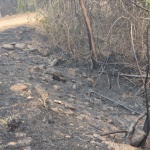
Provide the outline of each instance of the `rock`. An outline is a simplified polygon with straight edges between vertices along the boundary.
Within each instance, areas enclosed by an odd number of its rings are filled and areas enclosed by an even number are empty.
[[[72,69],[74,68],[70,68],[68,71],[68,72],[71,76],[75,76],[81,73],[81,72],[78,68]]]
[[[41,55],[45,57],[49,55],[50,53],[50,49],[46,48],[48,49],[46,49],[39,47],[38,46],[38,50]]]
[[[37,51],[37,48],[32,45],[29,45],[27,46],[29,50],[30,51],[32,52]]]
[[[82,76],[86,78],[87,76],[85,72],[84,73],[83,71]]]
[[[77,82],[75,81],[77,80],[72,80],[73,83]]]
[[[54,69],[50,67],[46,70],[46,73],[53,76],[53,79],[64,82],[66,82],[66,79],[63,73]]]
[[[123,144],[119,144],[109,141],[103,141],[100,143],[101,147],[104,147],[108,150],[113,150],[111,149],[116,150],[141,150],[135,147],[129,146],[131,145]]]
[[[8,50],[13,50],[14,49],[14,45],[12,44],[5,44],[1,47],[4,48]]]
[[[93,141],[90,141],[91,144],[95,144],[97,142]]]
[[[113,119],[109,118],[107,118],[105,119],[107,123],[112,124],[113,123]]]
[[[135,147],[139,145],[141,141],[145,138],[146,134],[145,132],[141,130],[136,128],[131,138],[130,146],[131,144],[131,146],[135,146]]]
[[[71,103],[75,103],[77,101],[75,99],[71,98],[70,98],[67,100]]]
[[[66,134],[66,138],[71,138],[71,136],[67,135]]]
[[[25,137],[26,135],[26,133],[16,133],[16,135],[15,133],[16,137]]]
[[[32,140],[31,137],[26,137],[28,138],[25,138],[21,140],[18,141],[18,144],[24,146],[22,145],[30,144]]]
[[[61,88],[62,87],[55,85],[53,86],[55,90],[61,90]]]
[[[93,87],[94,85],[94,80],[90,78],[87,78],[87,80],[88,86]]]
[[[50,109],[56,113],[59,113],[59,110],[56,108],[52,108]]]
[[[1,56],[8,56],[8,53],[3,53],[5,54],[1,54]]]
[[[29,147],[27,147],[22,150],[31,150],[31,147],[27,146]]]
[[[58,59],[54,59],[54,60],[50,62],[50,66],[53,66],[51,67],[56,66],[60,63],[59,62]]]
[[[112,107],[107,107],[107,109],[113,111],[115,109]]]
[[[76,97],[74,95],[68,94],[68,96],[74,99],[76,99]]]
[[[48,67],[45,72],[47,74],[52,75],[56,70],[53,68],[52,67]]]
[[[26,86],[22,84],[18,83],[19,84],[14,85],[9,89],[12,91],[23,91],[27,89],[27,86]]]
[[[73,111],[69,110],[62,113],[65,113],[63,114],[70,115],[74,115],[75,113]]]
[[[20,49],[21,49],[21,50],[25,48],[25,44],[24,43],[20,44],[19,43],[15,45],[15,48]]]
[[[38,66],[41,70],[46,69],[46,65],[40,65]]]
[[[64,104],[62,102],[58,100],[54,100],[54,102],[60,104]]]
[[[16,146],[18,144],[14,142],[10,142],[6,145],[11,146]]]
[[[65,107],[71,109],[71,110],[75,110],[76,109],[73,105],[66,103],[64,103]]]
[[[8,56],[13,56],[15,54],[13,53],[15,52],[11,51],[7,53],[10,55]]]
[[[103,107],[102,109],[103,111],[107,111],[107,107]]]
[[[89,116],[84,114],[79,114],[81,115],[77,116],[77,119],[84,121],[90,121],[90,117]]]
[[[77,87],[74,83],[73,88],[74,89],[75,89],[76,91]]]

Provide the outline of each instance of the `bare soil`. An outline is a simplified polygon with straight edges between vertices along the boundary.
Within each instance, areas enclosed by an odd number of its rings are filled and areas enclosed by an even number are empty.
[[[119,76],[120,72],[126,73],[129,69],[122,65],[112,64],[107,65],[103,73],[99,74],[99,70],[93,70],[89,71],[85,63],[81,63],[76,66],[75,62],[64,52],[59,48],[52,48],[49,56],[43,57],[39,52],[31,52],[25,49],[21,50],[17,49],[11,50],[5,49],[1,47],[0,50],[0,119],[4,120],[9,124],[9,128],[4,124],[0,122],[0,149],[3,150],[65,150],[93,150],[97,149],[102,150],[106,150],[110,149],[102,142],[105,139],[101,139],[96,136],[102,133],[119,130],[128,129],[137,116],[144,111],[138,103],[140,103],[145,109],[145,99],[143,95],[136,96],[135,94],[142,86],[142,81],[135,78],[133,83],[131,79]],[[34,30],[25,26],[20,26],[15,28],[10,28],[0,32],[0,45],[16,42],[17,43],[29,43],[40,40],[43,44],[47,42],[48,38]],[[50,61],[55,58],[62,60],[61,63],[53,68],[63,73],[67,81],[65,83],[53,79],[45,73],[45,70],[50,67]],[[118,143],[125,143],[125,134],[122,133],[115,134],[104,136],[106,140]],[[9,89],[19,83],[27,86],[26,90],[16,92]],[[79,68],[79,72],[74,75],[68,73],[69,68]],[[143,129],[145,118],[142,118],[136,128]],[[107,98],[123,104],[127,109],[110,101]],[[94,81],[94,86],[88,83],[87,78],[92,78]],[[42,103],[44,98],[43,93],[49,95],[46,98],[46,106]],[[89,94],[91,90],[92,90],[99,94]],[[147,139],[147,149],[149,149],[149,138]],[[61,89],[55,89],[56,84]],[[85,73],[87,77],[85,77],[83,73]],[[113,55],[110,60],[113,59]]]

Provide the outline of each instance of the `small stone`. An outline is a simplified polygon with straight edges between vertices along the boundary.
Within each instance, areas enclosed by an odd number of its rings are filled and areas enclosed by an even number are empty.
[[[115,109],[112,107],[107,107],[107,109],[113,111]]]
[[[70,68],[68,71],[68,72],[71,76],[75,76],[81,73],[81,72],[78,68],[72,69],[74,68]]]
[[[6,49],[9,50],[13,50],[14,48],[15,47],[11,44],[5,44],[1,47]]]
[[[84,85],[83,82],[80,82],[80,86],[83,86]]]
[[[107,123],[112,124],[113,122],[114,121],[110,118],[107,118],[106,121]]]
[[[71,138],[71,136],[67,135],[66,134],[66,138]]]
[[[75,110],[75,107],[73,105],[66,103],[65,102],[65,107],[71,109],[71,110]]]
[[[51,52],[50,49],[46,48],[47,49],[39,47],[38,46],[38,50],[41,55],[45,57],[47,57],[50,53]]]
[[[58,59],[54,59],[51,63],[50,61],[50,66],[54,66],[58,65]]]
[[[55,85],[53,86],[55,90],[61,90],[61,87],[57,85]]]
[[[70,110],[63,112],[64,113],[67,115],[74,115],[74,112]]]
[[[31,150],[31,147],[27,147],[22,150]]]
[[[70,98],[67,100],[71,103],[75,103],[75,99],[71,98]]]
[[[37,48],[32,45],[28,45],[29,52],[30,50],[32,52],[37,51]]]
[[[91,144],[95,144],[95,141],[90,141]]]
[[[9,89],[12,91],[23,91],[27,89],[27,86],[26,86],[22,84],[18,83],[19,84],[14,85]]]
[[[77,82],[75,81],[77,80],[72,80],[73,83]]]
[[[76,99],[76,97],[74,95],[68,94],[68,96],[74,99]]]
[[[14,142],[10,142],[6,145],[11,146],[16,146],[18,144]]]
[[[70,126],[74,126],[74,124],[70,123]]]
[[[62,104],[62,102],[58,100],[54,100],[55,103]]]
[[[82,76],[86,78],[87,76],[85,72],[84,73],[83,71]]]
[[[25,137],[26,135],[26,133],[16,133],[16,137]]]
[[[35,97],[28,96],[27,99],[29,100],[34,98]]]
[[[103,111],[107,111],[107,107],[103,107],[102,109]]]
[[[145,138],[146,134],[145,132],[141,130],[136,128],[131,138],[131,142],[130,145],[132,146],[136,146],[134,147],[138,146],[141,141]]]
[[[3,53],[5,54],[1,54],[1,56],[8,56],[8,53]]]
[[[23,146],[24,145],[28,144],[32,141],[31,137],[26,137],[28,138],[25,138],[21,140],[18,141],[18,144]]]
[[[56,113],[58,113],[59,112],[57,108],[52,108],[50,109]]]
[[[74,89],[75,89],[76,91],[77,87],[74,83],[73,88]]]
[[[20,49],[24,49],[25,48],[25,44],[24,43],[20,44],[19,43],[15,45],[15,48]]]
[[[11,51],[7,53],[11,56],[15,55],[14,54],[14,53],[15,52]]]
[[[90,87],[93,87],[94,85],[94,80],[90,78],[87,78],[87,82]]]

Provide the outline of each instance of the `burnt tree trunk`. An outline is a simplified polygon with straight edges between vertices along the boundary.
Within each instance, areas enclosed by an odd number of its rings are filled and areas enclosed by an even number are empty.
[[[81,8],[84,18],[87,30],[89,42],[89,46],[91,53],[91,57],[93,65],[93,68],[96,69],[100,66],[99,65],[97,61],[97,56],[96,52],[95,47],[93,36],[91,25],[90,19],[89,19],[86,8],[84,4],[83,0],[79,0],[79,1]]]

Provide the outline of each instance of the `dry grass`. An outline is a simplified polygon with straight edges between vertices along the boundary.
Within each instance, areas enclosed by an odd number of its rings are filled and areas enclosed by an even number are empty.
[[[145,64],[146,52],[146,47],[145,43],[146,39],[146,27],[149,21],[149,14],[143,10],[137,7],[129,1],[123,0],[93,0],[85,0],[86,7],[91,21],[95,45],[98,56],[102,55],[105,57],[99,57],[99,61],[103,62],[112,52],[118,57],[114,61],[114,63],[119,62],[125,62],[134,65],[138,64],[137,71],[141,69]],[[90,58],[88,38],[84,20],[79,3],[78,1],[72,0],[73,1],[65,0],[59,0],[55,1],[47,2],[47,5],[43,6],[44,13],[42,12],[44,16],[40,21],[42,27],[50,37],[49,45],[54,46],[58,46],[72,55],[73,58],[78,58],[78,60],[87,60]]]

